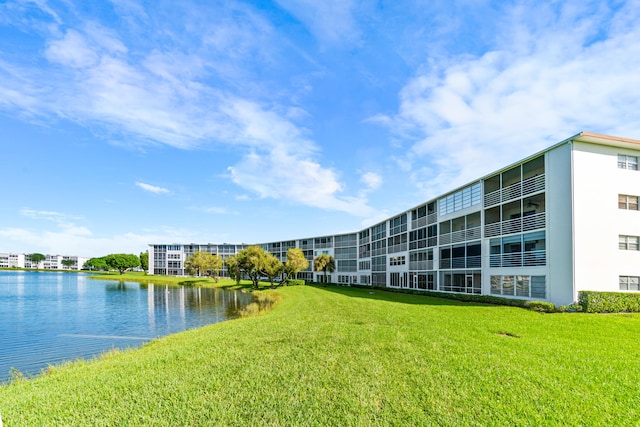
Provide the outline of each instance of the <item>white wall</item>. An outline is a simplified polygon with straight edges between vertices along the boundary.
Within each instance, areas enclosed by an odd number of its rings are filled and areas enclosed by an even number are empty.
[[[619,291],[619,275],[640,276],[640,251],[626,251],[618,249],[618,235],[640,236],[640,211],[622,210],[618,208],[618,194],[640,195],[640,171],[619,169],[617,165],[617,154],[640,156],[640,151],[580,142],[575,142],[574,147],[574,155],[575,255],[575,281],[577,290]]]
[[[548,299],[556,305],[567,305],[577,300],[574,293],[572,243],[572,217],[571,144],[563,144],[548,152],[545,159],[547,224],[546,232],[547,256],[547,289]]]

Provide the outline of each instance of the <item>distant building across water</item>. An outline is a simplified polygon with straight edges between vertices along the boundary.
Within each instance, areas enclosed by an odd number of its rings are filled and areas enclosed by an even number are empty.
[[[0,268],[16,268],[39,269],[64,270],[80,270],[89,258],[75,256],[57,255],[44,255],[45,259],[38,262],[33,262],[31,259],[31,254],[3,253],[0,253]],[[63,260],[70,260],[74,261],[74,264],[68,266],[63,263]]]

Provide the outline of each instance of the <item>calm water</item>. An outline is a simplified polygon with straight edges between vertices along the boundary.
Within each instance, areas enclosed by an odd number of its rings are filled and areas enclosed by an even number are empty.
[[[14,368],[26,375],[37,374],[49,365],[79,358],[88,358],[112,349],[138,346],[154,338],[189,329],[238,317],[238,311],[255,300],[251,294],[208,288],[192,288],[143,285],[136,283],[89,279],[86,274],[0,271],[0,381],[8,381],[10,369]]]

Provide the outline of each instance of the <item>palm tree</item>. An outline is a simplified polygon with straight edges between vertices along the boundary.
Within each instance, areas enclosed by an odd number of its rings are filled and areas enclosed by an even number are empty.
[[[318,272],[320,271],[324,271],[324,281],[325,287],[327,282],[327,272],[332,273],[335,271],[335,262],[334,258],[330,255],[324,253],[317,256],[314,260],[314,270]]]

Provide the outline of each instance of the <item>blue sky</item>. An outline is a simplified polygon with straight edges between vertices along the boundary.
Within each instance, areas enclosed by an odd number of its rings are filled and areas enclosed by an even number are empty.
[[[264,242],[357,231],[584,130],[640,139],[640,1],[354,1],[350,0],[196,1],[0,1],[0,251],[90,256],[144,251],[148,243]]]

